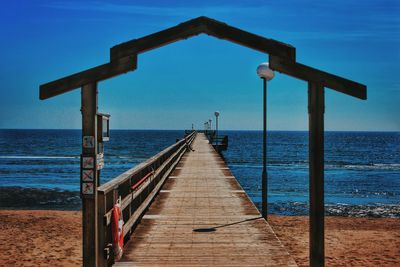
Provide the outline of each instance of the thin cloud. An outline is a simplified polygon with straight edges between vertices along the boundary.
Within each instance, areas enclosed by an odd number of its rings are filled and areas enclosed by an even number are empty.
[[[193,6],[151,6],[132,4],[118,4],[107,2],[91,1],[87,2],[62,2],[48,3],[46,7],[63,10],[89,11],[133,15],[142,15],[151,17],[170,18],[162,22],[173,24],[180,20],[205,15],[228,21],[234,18],[237,25],[249,26],[253,29],[263,29],[259,34],[265,34],[266,29],[269,36],[272,32],[276,36],[286,36],[293,40],[328,40],[357,41],[375,37],[380,41],[398,42],[400,38],[400,18],[397,14],[398,6],[395,2],[384,5],[379,2],[354,3],[350,2],[343,4],[336,2],[316,1],[310,1],[308,5],[302,5],[295,1],[283,2],[267,2],[256,5],[230,4],[213,5],[209,4],[197,7]],[[313,23],[307,25],[295,24],[302,16],[308,16],[311,22],[318,22],[318,26]],[[358,16],[347,16],[350,11],[356,12]],[[274,27],[265,29],[266,23]],[[142,23],[151,24],[150,20]],[[154,25],[161,24],[155,21]]]
[[[212,14],[216,15],[227,14],[246,11],[247,12],[259,13],[260,9],[259,7],[231,6],[214,6],[192,7],[182,7],[148,6],[140,5],[118,4],[102,2],[83,2],[79,3],[61,2],[57,2],[45,5],[47,7],[66,10],[86,10],[106,12],[130,14],[158,16],[183,16],[185,17],[191,14]]]

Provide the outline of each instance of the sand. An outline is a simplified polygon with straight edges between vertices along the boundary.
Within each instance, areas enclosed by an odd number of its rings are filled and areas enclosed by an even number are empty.
[[[400,219],[376,218],[362,218],[340,217],[327,216],[325,220],[325,256],[326,266],[400,266]],[[268,218],[270,223],[278,237],[284,244],[299,266],[308,266],[308,217],[304,216],[293,216],[295,217],[273,215]]]
[[[81,212],[71,211],[24,211],[20,210],[16,211],[10,211],[4,210],[0,212],[0,266],[78,266],[82,265],[81,218]]]
[[[0,210],[0,266],[80,266],[82,262],[81,243],[81,213],[74,211]],[[370,218],[326,217],[326,266],[400,266],[400,219]],[[276,233],[299,265],[308,266],[308,217],[301,216],[293,217],[271,215],[269,220]]]

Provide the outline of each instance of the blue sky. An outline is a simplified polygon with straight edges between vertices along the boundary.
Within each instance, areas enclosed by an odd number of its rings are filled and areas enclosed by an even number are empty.
[[[109,57],[109,48],[117,44],[155,32],[198,16],[208,16],[245,30],[293,45],[297,50],[297,61],[368,85],[368,101],[363,101],[326,89],[326,130],[351,130],[400,131],[400,5],[398,1],[177,1],[2,1],[0,11],[0,53],[1,57],[0,88],[0,128],[81,128],[79,90],[44,101],[38,100],[38,89],[40,84],[107,62]],[[267,61],[266,55],[213,37],[202,35],[139,55],[137,71],[99,83],[99,110],[111,114],[111,127],[115,129],[177,129],[190,128],[192,121],[199,129],[207,119],[212,118],[215,110],[221,111],[221,129],[262,129],[262,84],[255,71],[258,64]],[[275,130],[307,130],[307,84],[278,73],[268,86],[268,128]]]

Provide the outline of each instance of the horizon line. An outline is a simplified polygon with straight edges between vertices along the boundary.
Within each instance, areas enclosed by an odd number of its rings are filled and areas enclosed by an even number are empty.
[[[140,128],[135,129],[123,128],[118,128],[114,129],[109,129],[112,131],[116,130],[127,131],[179,131],[192,130],[190,129],[161,129],[147,128],[138,129]],[[0,130],[83,130],[80,128],[0,128]],[[392,130],[324,130],[324,132],[381,132],[396,133],[400,133],[400,131]],[[291,130],[272,129],[266,131],[275,132],[306,132],[310,131],[308,129],[296,130],[295,129]],[[252,131],[257,132],[257,131],[261,132],[264,130],[260,129],[219,129],[219,131]],[[203,131],[205,130],[199,129],[193,129],[199,131]]]

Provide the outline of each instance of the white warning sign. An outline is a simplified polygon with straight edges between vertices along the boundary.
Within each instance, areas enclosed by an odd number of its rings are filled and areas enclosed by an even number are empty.
[[[82,168],[87,169],[93,169],[94,167],[94,158],[92,157],[87,157],[83,156],[82,159]]]
[[[94,179],[94,170],[92,169],[83,169],[82,172],[82,181],[87,181],[92,182]]]
[[[96,169],[99,170],[103,169],[104,165],[104,154],[102,153],[98,154],[97,155]]]
[[[89,195],[89,194],[93,194],[94,192],[94,184],[92,183],[82,183],[82,194]]]
[[[94,136],[83,136],[83,140],[82,143],[84,148],[94,148],[95,144],[95,141]]]

